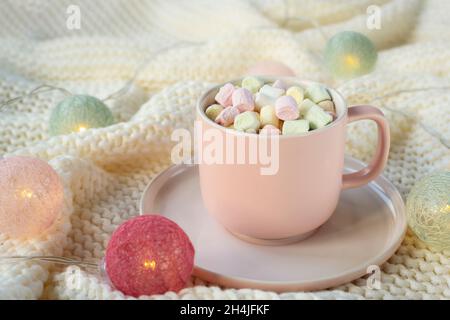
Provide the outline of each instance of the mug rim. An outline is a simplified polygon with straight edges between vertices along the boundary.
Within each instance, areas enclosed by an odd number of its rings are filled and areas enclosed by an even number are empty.
[[[336,90],[322,83],[309,80],[303,80],[296,77],[281,77],[259,76],[258,78],[262,79],[265,83],[277,80],[285,80],[292,83],[303,84],[316,84],[325,86],[330,93],[335,104],[339,104],[341,106],[342,110],[341,114],[337,116],[337,118],[329,124],[321,128],[312,130],[302,134],[294,135],[282,135],[282,134],[275,136],[281,139],[292,139],[306,137],[316,134],[318,134],[331,129],[336,126],[347,117],[348,111],[347,103],[343,96]],[[205,121],[216,128],[235,135],[241,135],[249,137],[269,138],[274,136],[266,135],[261,135],[253,133],[248,133],[221,126],[207,117],[205,112],[206,108],[205,104],[206,98],[210,95],[212,91],[215,91],[227,83],[235,84],[242,81],[246,77],[242,77],[221,83],[210,88],[204,93],[202,94],[197,102],[196,109],[196,113]],[[335,97],[339,98],[335,101]]]

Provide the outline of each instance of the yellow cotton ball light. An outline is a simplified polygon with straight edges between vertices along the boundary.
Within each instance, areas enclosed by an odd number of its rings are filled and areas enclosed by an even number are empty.
[[[63,187],[60,179],[58,175],[49,164],[39,159],[26,157],[12,157],[8,158],[0,159],[0,233],[15,238],[40,236],[50,227],[51,227],[60,214],[63,206]]]
[[[436,172],[429,175],[417,182],[408,195],[406,203],[408,224],[418,238],[436,249],[450,249],[450,171]]]
[[[74,95],[66,98],[55,107],[51,114],[49,124],[49,131],[51,135],[56,135],[67,134],[75,132],[82,132],[88,129],[104,127],[114,124],[114,118],[112,113],[108,107],[100,100],[92,96],[86,95]]]
[[[324,55],[325,63],[329,71],[336,77],[346,79],[354,78],[371,72],[376,64],[377,58],[377,52],[375,47],[371,40],[361,33],[350,31],[346,31],[335,34],[327,43]]]

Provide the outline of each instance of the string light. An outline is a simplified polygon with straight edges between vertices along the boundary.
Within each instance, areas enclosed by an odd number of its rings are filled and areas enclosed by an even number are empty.
[[[111,283],[119,290],[128,295],[135,296],[159,294],[169,291],[178,291],[184,287],[192,272],[194,256],[194,249],[188,237],[180,227],[172,221],[160,215],[143,215],[124,222],[113,234],[107,247],[105,257],[105,269]]]
[[[63,187],[57,173],[45,162],[36,158],[20,157],[12,157],[0,159],[0,232],[14,238],[29,237],[37,236],[41,234],[53,224],[61,212],[63,203]]]
[[[100,100],[92,96],[86,95],[73,95],[66,98],[55,107],[51,114],[49,122],[49,130],[51,135],[69,134],[75,132],[83,132],[90,128],[96,128],[105,127],[114,124],[114,118],[112,113],[108,107]]]
[[[409,226],[420,239],[431,246],[437,249],[450,249],[450,171],[443,171],[429,174],[415,184],[411,190],[407,198],[407,217]]]
[[[373,69],[377,60],[377,51],[371,40],[364,35],[360,33],[352,31],[344,31],[333,36],[327,43],[324,54],[325,63],[329,71],[336,77],[347,79],[358,77],[371,72]]]

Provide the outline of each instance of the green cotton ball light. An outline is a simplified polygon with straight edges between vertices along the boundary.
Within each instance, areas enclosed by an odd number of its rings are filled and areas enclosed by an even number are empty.
[[[55,107],[51,114],[49,122],[49,132],[52,136],[78,132],[82,132],[88,129],[104,127],[114,124],[114,118],[112,113],[108,107],[100,100],[92,96],[86,95],[74,95],[66,98]]]
[[[325,49],[324,57],[327,68],[336,78],[348,79],[358,77],[370,73],[373,69],[377,60],[377,52],[375,47],[371,40],[361,33],[350,31],[346,31],[335,34],[328,42]]]
[[[406,208],[407,210],[407,218],[409,226],[419,239],[437,249],[450,249],[450,171],[445,171],[441,172],[436,172],[429,175],[417,182],[411,190],[407,198]]]

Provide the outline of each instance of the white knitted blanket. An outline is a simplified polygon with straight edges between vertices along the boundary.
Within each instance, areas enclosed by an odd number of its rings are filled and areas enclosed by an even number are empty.
[[[392,146],[385,174],[405,196],[416,180],[431,171],[449,167],[450,151],[415,122],[384,107],[415,113],[425,123],[449,139],[450,107],[450,90],[440,90],[402,94],[374,101],[375,97],[402,89],[450,86],[450,24],[447,14],[450,10],[450,2],[445,0],[319,0],[287,1],[289,15],[317,19],[329,37],[338,31],[349,29],[367,33],[380,51],[378,65],[373,74],[345,83],[334,83],[317,58],[324,45],[322,35],[305,20],[281,26],[286,8],[283,0],[249,1],[230,0],[216,1],[66,0],[3,0],[0,5],[0,101],[21,95],[44,83],[63,87],[75,93],[84,93],[103,98],[123,86],[143,63],[147,61],[127,95],[108,103],[119,122],[112,126],[59,137],[48,137],[47,122],[50,110],[63,98],[59,92],[53,92],[28,98],[0,112],[0,155],[32,155],[49,161],[62,178],[65,186],[65,206],[61,218],[50,232],[37,239],[22,242],[0,235],[0,255],[60,255],[82,259],[101,259],[111,234],[120,223],[138,214],[138,203],[144,187],[155,175],[170,164],[170,134],[173,128],[192,126],[196,100],[210,84],[241,76],[249,66],[261,60],[279,60],[290,66],[299,77],[325,82],[338,88],[351,104],[374,103],[383,109],[390,122],[392,134]],[[409,231],[399,250],[382,266],[381,289],[369,288],[363,278],[322,292],[289,292],[281,294],[248,289],[225,289],[194,279],[181,292],[141,298],[162,299],[194,298],[203,299],[330,299],[450,298],[450,251],[432,251]],[[129,299],[113,289],[98,276],[72,266],[63,268],[34,262],[0,263],[0,298],[17,299]],[[363,122],[349,126],[347,152],[367,162],[375,147],[376,132],[372,124]],[[366,7],[372,4],[380,5],[382,22],[381,30],[367,30],[366,25]],[[73,2],[81,8],[81,30],[66,29],[66,9]],[[202,42],[198,45],[181,47],[162,53],[150,61],[151,54],[179,40]]]

